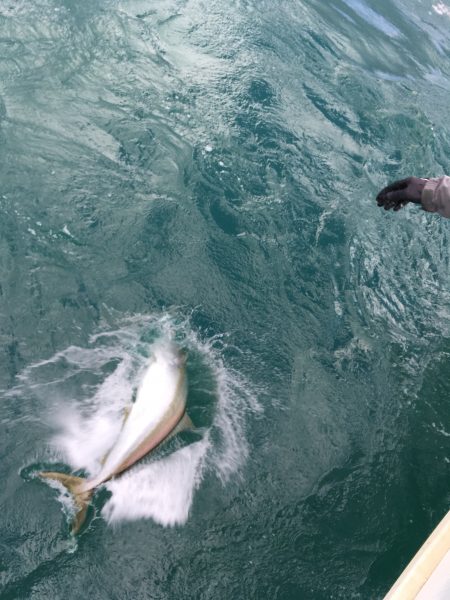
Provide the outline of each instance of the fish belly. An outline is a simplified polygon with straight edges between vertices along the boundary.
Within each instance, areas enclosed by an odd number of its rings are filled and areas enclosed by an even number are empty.
[[[123,471],[145,455],[167,437],[183,416],[186,402],[186,382],[183,368],[174,368],[165,360],[157,360],[150,367],[144,377],[138,392],[137,397],[116,442],[108,455],[98,476],[90,482],[90,487],[94,487]]]

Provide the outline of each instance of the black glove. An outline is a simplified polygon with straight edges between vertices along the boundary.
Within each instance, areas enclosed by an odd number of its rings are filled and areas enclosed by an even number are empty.
[[[394,211],[398,211],[408,203],[410,202],[418,204],[421,204],[422,192],[428,179],[409,177],[408,178],[394,182],[379,192],[376,199],[379,207],[384,207],[385,210],[393,209]]]

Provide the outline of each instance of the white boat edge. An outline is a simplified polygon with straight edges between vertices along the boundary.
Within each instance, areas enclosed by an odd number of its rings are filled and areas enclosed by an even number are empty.
[[[442,565],[448,565],[450,558],[450,510],[433,531],[402,573],[386,596],[384,600],[437,600],[441,598],[450,598],[450,571],[446,568],[438,568]],[[447,591],[445,597],[435,590],[439,589]],[[432,587],[436,592],[430,592]]]

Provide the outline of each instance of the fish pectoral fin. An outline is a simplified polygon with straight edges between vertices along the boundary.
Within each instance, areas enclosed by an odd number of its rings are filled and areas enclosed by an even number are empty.
[[[77,534],[83,525],[86,518],[87,512],[94,489],[84,490],[82,485],[86,483],[85,478],[58,472],[40,472],[39,477],[56,481],[62,484],[70,493],[73,497],[76,511],[71,527],[71,533]]]
[[[122,430],[125,425],[127,420],[132,409],[132,404],[131,404],[123,408],[123,419],[121,428]],[[105,463],[111,451],[111,447],[103,456],[100,461],[100,464],[102,467]]]
[[[125,426],[125,424],[132,409],[132,404],[131,404],[123,408],[123,419],[122,428],[124,424]]]

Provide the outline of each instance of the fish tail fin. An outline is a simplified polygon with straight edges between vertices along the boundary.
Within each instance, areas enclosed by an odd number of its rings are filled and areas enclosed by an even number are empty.
[[[88,509],[93,492],[93,489],[85,490],[83,484],[87,483],[85,478],[59,472],[43,471],[39,473],[39,477],[56,481],[62,484],[71,494],[74,500],[76,511],[71,527],[71,531],[73,534],[77,534],[83,525],[86,518]]]

